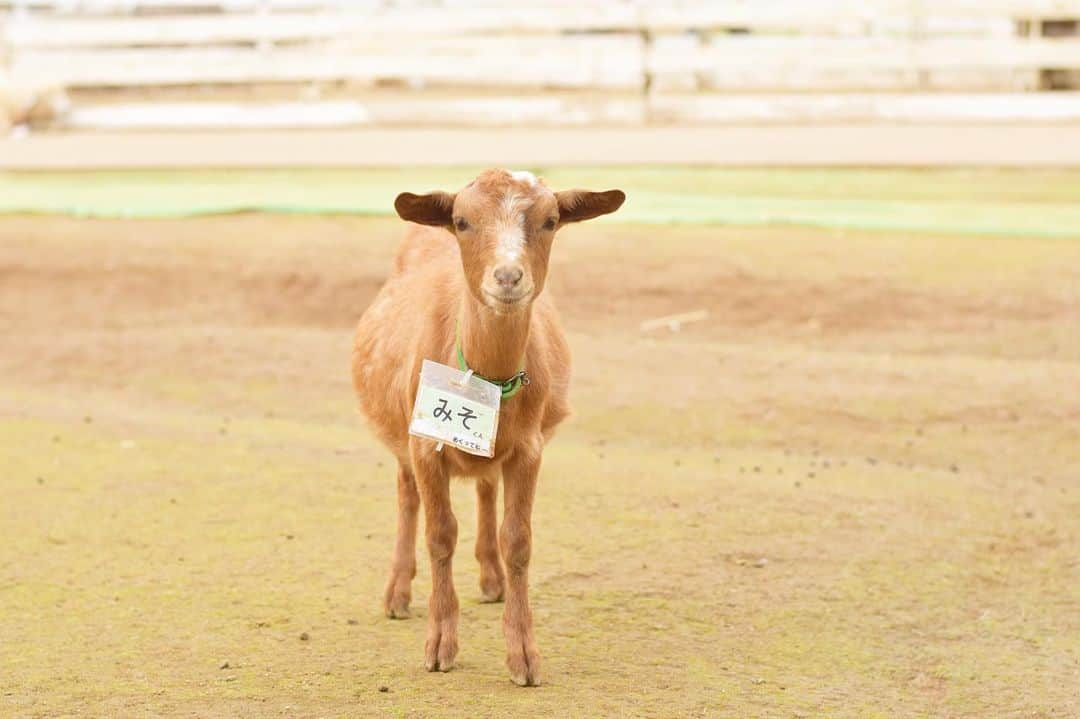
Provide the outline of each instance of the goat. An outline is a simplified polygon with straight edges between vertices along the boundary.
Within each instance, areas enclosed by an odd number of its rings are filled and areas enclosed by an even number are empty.
[[[394,202],[398,216],[412,224],[397,255],[393,272],[359,321],[352,359],[352,377],[362,413],[398,460],[397,484],[398,502],[397,539],[382,605],[390,618],[407,618],[416,568],[415,547],[418,508],[422,503],[433,584],[429,605],[424,667],[431,671],[451,671],[458,651],[457,629],[459,609],[451,569],[458,525],[451,507],[449,481],[452,476],[475,478],[478,501],[478,530],[475,553],[480,565],[481,598],[489,603],[506,599],[502,623],[511,680],[522,687],[540,683],[540,666],[527,590],[531,548],[531,514],[544,443],[569,412],[570,351],[557,314],[543,292],[554,234],[564,225],[615,212],[626,198],[622,191],[593,192],[582,190],[554,192],[530,173],[487,170],[457,193],[399,194]],[[408,433],[423,359],[467,368],[503,388],[492,457],[478,456]],[[496,532],[496,504],[500,476],[504,491],[504,519]]]

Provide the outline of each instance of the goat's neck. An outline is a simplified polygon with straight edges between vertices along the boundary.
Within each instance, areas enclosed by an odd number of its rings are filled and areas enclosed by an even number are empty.
[[[476,373],[488,378],[502,380],[509,378],[520,370],[524,358],[532,311],[531,305],[506,314],[499,314],[479,301],[466,291],[461,311],[460,324],[460,341],[462,350],[469,367]]]

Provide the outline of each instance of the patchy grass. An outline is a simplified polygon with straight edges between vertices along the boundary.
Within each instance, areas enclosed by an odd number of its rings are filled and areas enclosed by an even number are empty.
[[[1080,681],[1080,398],[1066,388],[1080,386],[1079,245],[1052,240],[599,225],[562,237],[552,277],[575,348],[575,416],[547,450],[537,509],[532,593],[547,684],[522,691],[505,677],[499,607],[478,602],[473,491],[465,482],[452,490],[461,528],[455,573],[462,604],[460,665],[450,674],[427,674],[421,660],[429,576],[421,560],[412,621],[386,621],[378,608],[394,529],[394,466],[353,413],[347,370],[351,326],[388,266],[399,228],[383,220],[247,216],[172,222],[81,222],[45,218],[0,220],[0,313],[9,327],[0,340],[0,520],[5,540],[0,546],[0,714],[16,716],[450,716],[1071,717],[1080,713],[1074,688]],[[711,318],[676,335],[637,333],[640,318],[704,306]]]

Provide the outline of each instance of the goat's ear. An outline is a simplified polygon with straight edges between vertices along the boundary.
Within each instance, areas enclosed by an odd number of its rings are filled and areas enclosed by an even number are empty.
[[[394,204],[396,212],[403,220],[431,226],[450,227],[452,223],[452,215],[455,196],[445,192],[439,191],[421,195],[406,192],[398,195]]]
[[[610,190],[602,192],[593,192],[585,190],[569,190],[556,193],[558,205],[560,223],[577,222],[587,220],[603,215],[612,213],[619,209],[625,200],[625,194],[620,190]]]

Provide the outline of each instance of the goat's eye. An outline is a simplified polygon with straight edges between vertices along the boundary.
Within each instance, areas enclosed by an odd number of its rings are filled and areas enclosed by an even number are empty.
[[[543,225],[543,229],[549,231],[554,230],[557,222],[555,218],[548,218]]]
[[[458,217],[454,221],[454,225],[458,231],[466,231],[469,227],[469,223],[463,218]]]

